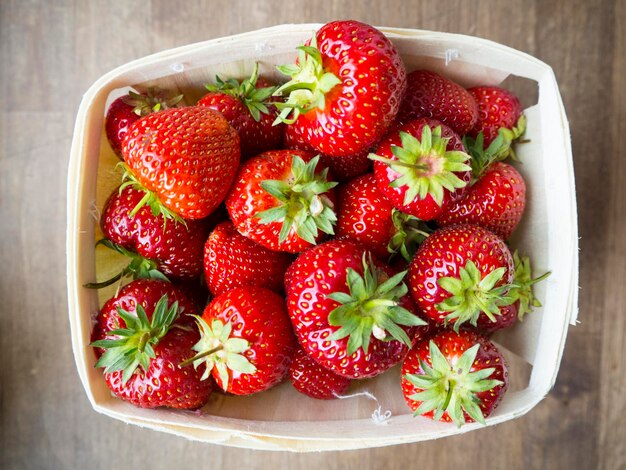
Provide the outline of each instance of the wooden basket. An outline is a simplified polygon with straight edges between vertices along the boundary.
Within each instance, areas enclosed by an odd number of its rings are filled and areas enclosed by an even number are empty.
[[[77,115],[68,175],[67,265],[69,314],[72,332],[72,343],[77,369],[92,406],[97,411],[123,421],[196,440],[248,448],[299,451],[354,449],[420,441],[471,431],[481,425],[471,423],[460,428],[413,416],[403,399],[399,385],[400,375],[398,366],[376,378],[355,384],[349,392],[355,396],[329,402],[314,400],[299,394],[287,382],[261,394],[245,397],[228,397],[215,393],[202,411],[142,410],[113,397],[103,381],[102,371],[94,368],[95,356],[89,345],[93,320],[103,300],[114,293],[110,290],[98,293],[81,285],[117,271],[121,260],[93,248],[99,233],[97,218],[105,199],[119,182],[120,175],[113,169],[116,162],[102,129],[107,104],[127,87],[141,88],[154,84],[182,92],[193,101],[203,94],[204,84],[213,81],[216,75],[241,78],[249,74],[255,61],[259,63],[260,73],[281,79],[273,66],[293,61],[296,46],[301,45],[320,25],[284,25],[186,46],[151,55],[122,66],[98,79],[85,94]],[[493,338],[504,350],[511,368],[511,386],[498,410],[486,420],[488,426],[512,419],[529,411],[547,394],[555,382],[569,324],[574,324],[577,313],[578,259],[577,219],[573,171],[568,124],[553,71],[549,66],[528,55],[490,41],[466,36],[405,29],[380,28],[397,46],[409,71],[419,68],[433,69],[464,85],[498,84],[510,75],[527,78],[538,84],[538,103],[526,109],[529,142],[517,147],[522,164],[517,166],[529,184],[527,210],[511,246],[530,254],[536,274],[551,270],[553,275],[536,287],[536,294],[544,304],[521,323]]]

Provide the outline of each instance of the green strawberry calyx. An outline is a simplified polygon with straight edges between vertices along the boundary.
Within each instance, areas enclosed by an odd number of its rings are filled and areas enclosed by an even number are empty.
[[[426,124],[422,129],[421,141],[409,133],[400,131],[401,146],[391,145],[391,151],[396,159],[387,158],[374,154],[369,155],[369,159],[384,163],[397,172],[400,176],[389,184],[393,188],[406,187],[403,204],[408,206],[415,198],[425,199],[429,194],[438,205],[442,205],[444,194],[444,189],[453,192],[457,189],[465,187],[467,183],[459,178],[455,173],[468,171],[472,168],[468,164],[471,156],[461,151],[447,151],[446,149],[449,139],[441,137],[441,128],[439,125],[433,130]]]
[[[458,428],[466,423],[465,412],[475,421],[485,425],[484,415],[479,405],[480,401],[477,394],[491,390],[503,383],[499,380],[489,378],[496,369],[492,367],[471,371],[481,344],[477,344],[466,350],[453,365],[446,358],[432,339],[429,344],[430,364],[420,359],[419,363],[422,370],[421,374],[407,374],[403,377],[421,391],[409,396],[410,399],[420,403],[413,416],[421,415],[433,411],[433,419],[439,422],[446,411]]]
[[[244,354],[250,347],[250,343],[242,338],[231,336],[232,330],[231,322],[224,323],[218,319],[213,319],[209,325],[201,316],[195,316],[201,337],[192,349],[198,353],[193,357],[182,362],[179,367],[184,367],[192,363],[196,369],[204,363],[205,367],[201,380],[206,380],[215,368],[223,389],[228,390],[230,371],[251,374],[255,373],[257,369]]]
[[[241,83],[234,79],[223,80],[220,76],[216,76],[216,84],[210,84],[204,85],[209,92],[218,92],[223,93],[238,99],[246,106],[255,121],[260,121],[262,114],[269,114],[270,112],[267,106],[268,100],[274,93],[279,88],[275,86],[260,88],[256,87],[258,76],[258,63],[255,64],[253,71],[250,77],[242,81]]]
[[[142,117],[152,113],[171,108],[176,107],[182,102],[183,94],[174,95],[170,92],[165,91],[155,87],[149,87],[145,93],[138,93],[132,90],[121,99],[126,104],[133,107],[133,112]]]
[[[422,220],[416,217],[402,212],[394,208],[392,211],[392,221],[396,231],[390,240],[387,249],[392,257],[399,253],[406,261],[410,262],[413,258],[420,244],[433,232]]]
[[[151,321],[147,317],[144,309],[139,303],[135,311],[135,315],[117,306],[117,312],[119,316],[125,323],[125,327],[108,331],[107,336],[113,337],[92,342],[90,346],[105,349],[105,351],[96,364],[96,367],[105,367],[104,374],[122,370],[122,381],[125,385],[140,365],[145,372],[149,368],[150,360],[156,358],[155,352],[153,348],[168,332],[176,319],[183,312],[178,306],[178,302],[173,302],[168,308],[168,298],[164,294],[155,305]]]
[[[100,245],[105,246],[131,259],[128,265],[117,274],[111,278],[104,281],[84,284],[84,287],[92,289],[98,289],[106,287],[124,278],[141,279],[156,279],[170,281],[158,268],[158,262],[154,260],[146,258],[135,252],[127,249],[120,245],[106,238],[100,240],[96,243],[96,247]]]
[[[532,279],[532,272],[530,264],[530,260],[528,256],[520,256],[516,250],[513,255],[515,267],[514,282],[508,295],[519,301],[518,314],[518,318],[521,322],[524,316],[532,311],[534,308],[542,306],[541,302],[534,296],[533,290],[533,286],[537,283],[547,278],[551,273],[547,272],[536,278]]]
[[[261,182],[262,189],[277,199],[277,206],[255,214],[261,224],[267,224],[275,222],[283,222],[279,234],[279,244],[283,243],[294,230],[297,236],[311,244],[315,244],[320,231],[333,236],[334,232],[333,226],[337,220],[333,203],[325,194],[339,183],[328,181],[328,169],[324,168],[321,172],[316,173],[316,167],[319,161],[319,156],[314,157],[306,164],[300,156],[293,154],[291,173],[287,180],[265,180]]]
[[[350,356],[360,348],[367,354],[371,337],[384,341],[397,340],[411,348],[412,344],[411,340],[407,334],[400,326],[418,326],[427,324],[423,320],[400,305],[400,301],[409,291],[403,280],[406,270],[389,277],[374,264],[371,258],[363,254],[363,271],[362,275],[350,267],[347,272],[347,282],[348,292],[335,292],[327,295],[327,297],[341,304],[331,311],[328,317],[329,325],[341,327],[330,336],[330,340],[337,340],[348,337],[347,352]]]
[[[275,103],[280,113],[273,124],[283,122],[290,124],[294,123],[299,116],[315,109],[325,109],[325,95],[343,81],[332,73],[325,70],[323,66],[323,57],[317,46],[316,38],[313,34],[310,44],[298,47],[298,58],[296,64],[282,65],[276,68],[283,74],[288,76],[292,79],[281,86],[275,91],[274,95],[287,96],[287,100],[283,103]]]
[[[495,287],[502,279],[506,271],[505,267],[496,268],[483,278],[481,272],[472,260],[468,260],[465,265],[459,269],[459,277],[442,277],[437,280],[437,284],[452,295],[434,307],[441,312],[449,312],[445,317],[446,323],[453,322],[453,329],[458,332],[461,325],[469,321],[471,325],[476,326],[478,318],[482,314],[486,315],[492,322],[496,322],[496,317],[501,315],[500,307],[513,304],[517,299],[510,292],[512,284],[505,284]]]

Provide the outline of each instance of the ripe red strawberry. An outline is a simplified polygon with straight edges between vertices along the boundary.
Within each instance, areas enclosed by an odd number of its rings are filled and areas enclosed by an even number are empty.
[[[243,163],[226,200],[226,207],[235,226],[241,234],[272,250],[296,253],[302,251],[321,240],[324,234],[334,234],[333,226],[336,221],[334,187],[338,183],[329,181],[328,170],[318,165],[319,158],[303,151],[295,150],[276,150],[263,153]]]
[[[193,363],[195,368],[203,371],[203,380],[212,375],[221,390],[237,395],[245,395],[263,391],[282,381],[288,371],[296,347],[296,343],[287,314],[284,299],[272,291],[257,287],[244,287],[231,290],[215,298],[206,308],[202,317],[197,317],[201,336],[200,341],[193,347],[198,354],[184,363]]]
[[[509,238],[519,223],[524,212],[526,195],[526,187],[523,177],[513,166],[503,162],[497,162],[488,166],[479,178],[471,184],[466,194],[462,199],[452,202],[437,219],[437,223],[442,226],[457,224],[476,224],[488,229],[505,240]]]
[[[402,124],[418,118],[431,118],[441,121],[459,135],[464,135],[474,127],[478,117],[478,108],[475,100],[469,92],[454,82],[434,72],[426,70],[418,70],[407,74],[407,87],[403,102],[398,113],[398,119]]]
[[[502,311],[516,300],[509,295],[514,274],[513,258],[504,241],[484,228],[469,225],[465,226],[459,225],[438,229],[422,243],[410,266],[408,281],[412,295],[422,313],[436,323],[451,324],[457,331],[461,325],[468,323],[475,327],[479,319],[485,315],[493,324],[508,317]]]
[[[150,88],[144,93],[138,93],[134,91],[129,91],[129,93],[114,100],[108,108],[105,120],[105,129],[108,140],[114,152],[120,157],[122,157],[122,142],[130,126],[141,117],[151,113],[177,106],[181,102],[183,95],[172,96],[165,92],[154,88]]]
[[[188,279],[199,276],[203,270],[202,257],[203,249],[209,227],[206,220],[166,223],[162,215],[154,215],[149,207],[140,205],[146,193],[128,186],[121,186],[110,195],[104,206],[100,222],[105,238],[98,242],[130,258],[130,262],[124,270],[108,281],[88,285],[88,287],[103,287],[113,283],[124,277],[168,279],[169,278]]]
[[[417,218],[397,211],[381,193],[378,188],[374,174],[370,173],[357,178],[343,185],[338,188],[337,235],[348,237],[363,244],[381,259],[387,259],[395,253],[400,253],[409,262],[415,253],[417,246],[428,234],[427,229]]]
[[[472,129],[467,132],[470,136],[477,138],[479,133],[482,132],[484,136],[484,148],[487,148],[496,138],[499,134],[500,129],[506,129],[505,136],[509,143],[517,139],[524,133],[526,125],[521,105],[518,98],[511,92],[502,88],[494,86],[479,86],[468,90],[475,100],[478,107],[478,118]]]
[[[318,399],[333,399],[342,394],[347,390],[350,385],[351,380],[345,377],[340,376],[318,364],[306,354],[302,348],[298,348],[295,355],[289,370],[290,381],[296,390],[310,397]]]
[[[235,78],[225,81],[218,76],[215,85],[205,85],[209,92],[196,103],[201,106],[206,106],[222,113],[239,134],[242,160],[246,159],[259,153],[279,147],[282,141],[285,126],[281,124],[273,126],[273,123],[277,116],[277,111],[274,105],[270,104],[270,98],[277,88],[264,79],[258,77],[258,65],[256,63],[251,77],[239,83]]]
[[[321,163],[329,169],[336,181],[342,182],[350,180],[358,176],[368,172],[371,168],[371,161],[368,157],[369,153],[368,148],[358,153],[346,156],[332,156],[324,154],[319,154]],[[285,148],[302,150],[310,152],[314,154],[318,153],[316,149],[306,141],[300,133],[300,128],[292,125],[286,126],[285,137]]]
[[[207,400],[212,390],[212,383],[201,380],[200,373],[194,370],[180,369],[179,364],[193,353],[192,347],[198,341],[199,335],[186,318],[196,312],[192,303],[171,284],[159,281],[138,280],[126,286],[119,295],[108,301],[100,312],[92,346],[104,350],[95,366],[105,368],[104,373],[106,384],[116,396],[137,406],[145,408],[168,407],[186,409],[200,408]],[[161,292],[168,292],[160,297]]]
[[[406,85],[406,71],[400,55],[391,42],[377,28],[355,21],[336,21],[324,25],[311,40],[309,45],[299,47],[299,56],[296,64],[278,67],[281,72],[291,77],[290,81],[279,88],[278,92],[288,96],[286,103],[278,103],[278,108],[282,110],[280,117],[286,122],[299,128],[299,132],[311,145],[324,154],[335,156],[354,155],[369,148],[378,141],[390,126],[397,113]]]
[[[387,265],[375,258],[361,245],[349,240],[332,240],[303,252],[290,267],[285,278],[289,314],[297,336],[305,352],[321,365],[344,377],[355,378],[372,377],[386,370],[401,360],[421,332],[419,326],[426,323],[417,316],[417,311],[402,280],[406,272],[394,273]]]
[[[254,286],[263,287],[278,292],[282,292],[284,275],[292,260],[292,256],[286,253],[280,253],[270,250],[243,236],[238,232],[229,220],[221,223],[212,231],[207,240],[204,251],[204,268],[206,281],[212,294],[216,296],[237,287]]]
[[[425,221],[434,219],[442,213],[451,202],[463,196],[471,175],[470,156],[466,153],[460,138],[446,126],[437,121],[426,119],[419,119],[409,122],[386,136],[370,158],[374,160],[374,171],[381,192],[397,209]]]
[[[462,330],[458,332],[443,330],[428,340],[417,343],[403,362],[401,383],[404,396],[410,408],[418,415],[422,415],[437,421],[453,422],[459,427],[467,422],[478,422],[485,424],[485,418],[492,414],[508,388],[508,370],[504,357],[492,342],[472,331]]]
[[[132,125],[124,139],[122,148],[125,161],[130,169],[125,176],[146,191],[146,203],[156,212],[188,219],[197,219],[206,217],[216,209],[225,197],[236,173],[240,155],[238,135],[221,114],[202,106],[194,106],[167,110],[144,117]]]

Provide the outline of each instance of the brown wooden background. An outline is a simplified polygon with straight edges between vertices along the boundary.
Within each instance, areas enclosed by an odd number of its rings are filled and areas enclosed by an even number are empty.
[[[624,337],[626,308],[626,160],[623,141],[626,131],[626,1],[416,1],[388,0],[356,2],[340,1],[160,1],[0,0],[0,428],[0,467],[4,469],[149,468],[397,469],[460,468],[471,462],[471,468],[546,469],[626,468],[626,369]],[[65,194],[67,165],[74,118],[82,94],[96,78],[118,65],[147,54],[184,44],[288,22],[321,22],[349,17],[376,24],[464,33],[488,38],[527,52],[552,65],[560,85],[571,126],[577,182],[581,243],[581,273],[580,326],[571,328],[558,381],[552,393],[526,417],[496,427],[445,440],[370,450],[302,455],[241,450],[191,442],[175,437],[126,425],[92,412],[75,372],[69,341],[65,279]]]

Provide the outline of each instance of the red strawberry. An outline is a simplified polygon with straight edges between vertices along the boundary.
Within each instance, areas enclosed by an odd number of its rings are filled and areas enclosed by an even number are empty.
[[[175,298],[180,298],[186,314],[192,314],[196,311],[190,301],[170,284],[159,281],[138,280],[122,289],[119,295],[107,302],[99,315],[93,346],[105,350],[95,366],[105,368],[104,375],[106,384],[116,396],[137,406],[145,408],[166,407],[189,409],[199,408],[207,401],[212,389],[212,383],[201,380],[199,371],[179,369],[179,364],[193,353],[192,348],[199,338],[198,333],[183,316],[183,309]],[[158,297],[164,291],[174,295],[164,294]]]
[[[328,168],[338,182],[348,181],[371,170],[371,162],[368,157],[369,153],[368,148],[356,154],[345,156],[332,156],[324,154],[319,154],[321,163]],[[318,153],[316,149],[305,140],[303,136],[299,133],[301,128],[293,126],[286,126],[285,137],[285,148],[302,150],[314,153]]]
[[[391,42],[377,28],[355,21],[336,21],[324,25],[312,39],[309,45],[299,47],[298,64],[279,67],[280,72],[291,77],[290,81],[279,88],[278,92],[288,95],[287,102],[276,105],[282,110],[280,117],[286,122],[299,128],[299,132],[311,145],[324,154],[336,156],[354,155],[369,148],[378,141],[390,126],[397,113],[406,85],[406,71],[400,55]]]
[[[455,330],[468,321],[474,327],[483,315],[494,324],[507,319],[502,310],[515,301],[513,297],[508,295],[513,281],[514,271],[513,258],[504,241],[486,229],[476,226],[464,226],[458,225],[437,230],[423,242],[410,266],[408,281],[413,297],[423,314],[437,323],[452,324]]]
[[[278,292],[282,292],[284,275],[293,258],[288,254],[272,251],[239,234],[230,221],[225,221],[218,225],[209,236],[205,246],[204,257],[204,263],[205,277],[211,293],[216,296],[237,287],[254,286],[263,287]]]
[[[338,236],[346,236],[363,244],[381,259],[386,259],[395,253],[400,252],[407,261],[411,260],[420,242],[428,235],[427,228],[414,217],[397,211],[381,193],[378,188],[374,174],[370,173],[355,179],[339,187],[338,196],[339,204],[337,215],[337,225],[336,230]]]
[[[289,376],[292,384],[299,392],[316,399],[333,399],[345,392],[348,388],[350,384],[350,379],[340,376],[318,364],[306,354],[302,348],[298,348],[295,355],[289,370]]]
[[[338,183],[328,181],[328,170],[318,165],[319,158],[303,151],[295,150],[277,150],[263,153],[245,162],[241,167],[226,201],[226,207],[235,226],[241,234],[272,250],[297,253],[318,242],[326,234],[334,234],[333,225],[337,219],[334,211],[335,199],[333,187]]]
[[[504,357],[494,344],[487,339],[471,331],[463,330],[456,332],[445,330],[438,333],[430,339],[417,343],[403,362],[401,383],[404,396],[410,408],[418,415],[422,415],[438,421],[453,422],[459,427],[467,422],[478,422],[485,424],[485,417],[490,416],[500,402],[508,387],[508,370]]]
[[[470,93],[458,84],[434,72],[426,70],[418,70],[407,74],[407,86],[406,93],[398,114],[398,120],[403,123],[419,118],[432,118],[440,121],[445,124],[458,134],[463,135],[472,129],[477,121],[478,115],[478,108],[476,102]]]
[[[265,80],[258,77],[258,65],[256,63],[251,77],[240,83],[234,79],[223,81],[220,77],[216,77],[216,85],[205,85],[210,92],[202,97],[197,104],[201,106],[205,106],[220,112],[237,131],[240,137],[241,157],[245,159],[267,150],[278,148],[282,141],[285,125],[272,126],[277,114],[275,106],[270,103],[270,97],[277,87],[271,85]]]
[[[105,129],[108,140],[114,152],[120,157],[122,157],[122,142],[130,126],[141,117],[161,110],[177,106],[183,98],[183,95],[174,96],[154,88],[150,88],[144,93],[137,93],[130,90],[128,94],[114,100],[108,108],[105,120]]]
[[[203,270],[202,259],[203,248],[209,228],[205,220],[167,223],[161,215],[154,215],[149,207],[140,205],[146,193],[128,186],[122,186],[111,193],[105,204],[100,221],[105,238],[98,242],[131,258],[130,264],[119,274],[110,280],[101,283],[89,284],[88,287],[102,287],[109,285],[123,277],[168,279],[168,277],[187,279],[199,276]]]
[[[467,193],[462,199],[452,202],[437,219],[437,223],[442,226],[457,224],[475,224],[486,228],[504,239],[508,239],[521,220],[525,206],[526,185],[522,176],[513,166],[502,162],[497,162],[488,166],[482,175],[469,188]]]
[[[369,157],[375,160],[374,170],[380,190],[389,201],[399,210],[423,220],[431,220],[440,215],[451,202],[463,196],[471,175],[469,163],[470,156],[466,153],[460,138],[446,126],[437,121],[426,119],[418,119],[402,126],[396,131],[391,132],[378,146],[374,154]]]
[[[246,287],[231,290],[217,297],[207,306],[202,317],[197,319],[202,339],[193,347],[198,354],[184,363],[194,363],[196,369],[204,370],[203,379],[212,375],[222,390],[237,395],[245,395],[263,391],[282,381],[288,371],[296,347],[296,343],[286,311],[284,299],[272,291],[257,287]]]
[[[321,365],[344,377],[355,378],[365,378],[377,375],[400,361],[411,346],[416,336],[421,332],[418,326],[426,324],[417,315],[415,306],[407,294],[407,287],[401,280],[407,272],[395,273],[382,262],[373,257],[363,246],[348,240],[333,240],[310,249],[301,254],[288,270],[286,277],[287,298],[289,314],[297,336],[306,353]]]
[[[194,106],[167,110],[144,117],[131,126],[123,142],[123,156],[130,169],[125,175],[135,184],[146,190],[146,203],[154,210],[170,216],[178,216],[189,219],[197,219],[205,217],[213,212],[225,197],[236,173],[239,162],[239,138],[236,132],[221,114],[202,106]]]
[[[481,131],[484,136],[484,148],[487,148],[496,138],[499,134],[500,129],[506,129],[505,135],[509,143],[518,138],[524,133],[526,125],[521,105],[518,98],[512,93],[502,88],[494,86],[481,86],[468,89],[468,91],[474,98],[478,106],[478,118],[472,129],[467,132],[472,137],[476,138]]]

